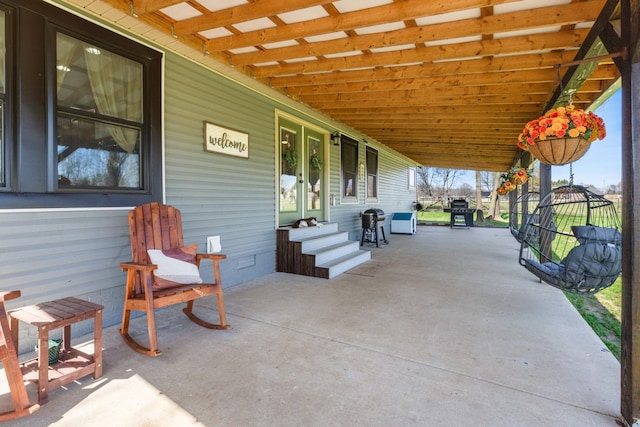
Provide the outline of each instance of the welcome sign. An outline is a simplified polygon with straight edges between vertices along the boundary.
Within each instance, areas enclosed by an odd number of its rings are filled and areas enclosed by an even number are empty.
[[[204,121],[204,147],[205,151],[219,153],[238,157],[249,158],[249,134],[227,128],[211,123]]]

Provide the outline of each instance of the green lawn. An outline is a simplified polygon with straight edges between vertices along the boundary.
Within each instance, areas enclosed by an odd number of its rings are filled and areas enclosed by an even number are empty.
[[[600,338],[606,346],[617,359],[620,360],[621,342],[621,278],[618,278],[612,286],[602,290],[596,294],[588,296],[565,293],[568,299]]]
[[[594,295],[578,295],[564,292],[568,299],[616,358],[620,361],[621,329],[621,278],[619,277],[613,285],[600,291]],[[558,235],[553,244],[554,259],[561,260],[574,245],[571,241],[569,245],[565,245],[566,240],[573,238],[565,235]],[[571,216],[558,216],[554,218],[557,223],[558,229],[570,234],[570,225],[586,223],[586,217],[578,218]]]
[[[441,209],[429,209],[431,210],[417,212],[417,220],[419,224],[436,225],[449,225],[450,221],[450,213],[442,211]],[[475,220],[476,216],[474,214],[474,226],[481,227],[508,227],[508,222],[505,220],[487,220],[479,222]]]

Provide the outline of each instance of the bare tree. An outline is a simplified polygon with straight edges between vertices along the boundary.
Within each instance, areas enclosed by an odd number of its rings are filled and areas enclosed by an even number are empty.
[[[120,186],[121,180],[124,176],[126,172],[123,166],[126,160],[126,153],[109,152],[106,159],[106,169],[103,180],[105,186],[110,187],[116,187]]]
[[[420,194],[429,197],[435,197],[436,201],[435,203],[439,202],[444,203],[447,197],[456,186],[457,182],[464,174],[463,170],[444,168],[436,168],[422,167],[418,169],[418,183]],[[473,189],[467,184],[469,188],[464,190],[473,195]]]
[[[438,180],[441,184],[441,192],[440,196],[444,199],[444,196],[450,194],[451,190],[456,182],[456,180],[464,175],[464,171],[456,169],[444,168],[436,168],[434,173]]]
[[[494,172],[482,171],[480,173],[482,190],[485,191],[489,192],[493,190],[493,178]]]
[[[621,194],[622,190],[622,187],[621,182],[617,184],[615,184],[609,185],[606,191],[607,194]]]
[[[418,188],[421,195],[432,197],[433,195],[433,185],[434,173],[435,169],[427,167],[420,167],[417,169],[418,181]]]
[[[457,195],[466,197],[471,198],[474,194],[474,187],[467,183],[462,183],[457,189]]]
[[[494,172],[493,177],[493,182],[490,203],[488,216],[495,219],[500,217],[500,204],[498,198],[497,189],[500,184],[500,174]]]

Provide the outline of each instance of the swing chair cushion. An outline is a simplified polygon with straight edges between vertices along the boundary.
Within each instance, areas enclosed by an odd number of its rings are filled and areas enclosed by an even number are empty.
[[[622,237],[616,228],[607,228],[588,226],[575,226],[572,230],[581,244],[571,249],[565,258],[559,264],[552,262],[539,263],[535,260],[525,259],[525,266],[544,281],[555,286],[570,289],[598,289],[608,286],[614,282],[621,270],[621,263],[622,253],[620,244],[608,243]],[[594,238],[599,236],[602,240]]]
[[[553,262],[537,263],[539,262],[531,262],[532,266],[534,266],[541,273],[548,278],[554,278],[559,277],[560,274],[564,272],[564,264],[557,264]]]
[[[570,185],[557,187],[542,198],[529,217],[525,217],[529,212],[522,212],[524,224],[520,249],[520,263],[540,279],[551,285],[566,291],[581,294],[592,294],[614,283],[621,271],[622,245],[620,218],[616,213],[613,202],[580,186]],[[555,257],[564,257],[556,262]],[[563,224],[560,228],[554,224]]]
[[[598,288],[610,284],[611,278],[615,279],[619,274],[621,270],[621,259],[622,255],[620,246],[615,244],[590,241],[574,248],[569,252],[563,261],[564,269],[564,280],[567,282],[577,284],[581,287]]]
[[[622,236],[620,232],[615,228],[599,227],[591,225],[587,225],[585,226],[572,226],[572,232],[580,244],[583,244],[591,242],[604,243],[609,243],[617,245],[621,245]]]

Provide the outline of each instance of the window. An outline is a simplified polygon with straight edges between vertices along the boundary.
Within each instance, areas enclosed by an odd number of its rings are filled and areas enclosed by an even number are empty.
[[[342,197],[343,199],[356,201],[358,192],[358,142],[343,135],[341,138],[341,157],[342,179]]]
[[[124,188],[141,189],[140,139],[143,129],[142,85],[143,81],[142,64],[61,33],[56,34],[57,107],[57,168],[59,188],[85,187],[90,188]]]
[[[367,198],[372,198],[377,199],[378,195],[378,154],[377,150],[367,147],[366,152],[366,163],[367,185]]]
[[[6,44],[7,40],[6,33],[6,15],[4,10],[0,9],[0,189],[6,186],[6,169],[5,164],[7,156],[5,153],[5,125],[6,85],[6,70],[5,66],[6,62]]]
[[[5,7],[19,12],[2,15],[4,33],[5,37],[0,44],[0,68],[17,71],[14,77],[2,73],[0,81],[0,108],[3,114],[0,123],[0,202],[4,208],[111,206],[128,206],[162,200],[161,113],[161,86],[162,54],[44,2],[32,0],[0,0],[0,11]],[[1,124],[15,122],[15,131]]]

